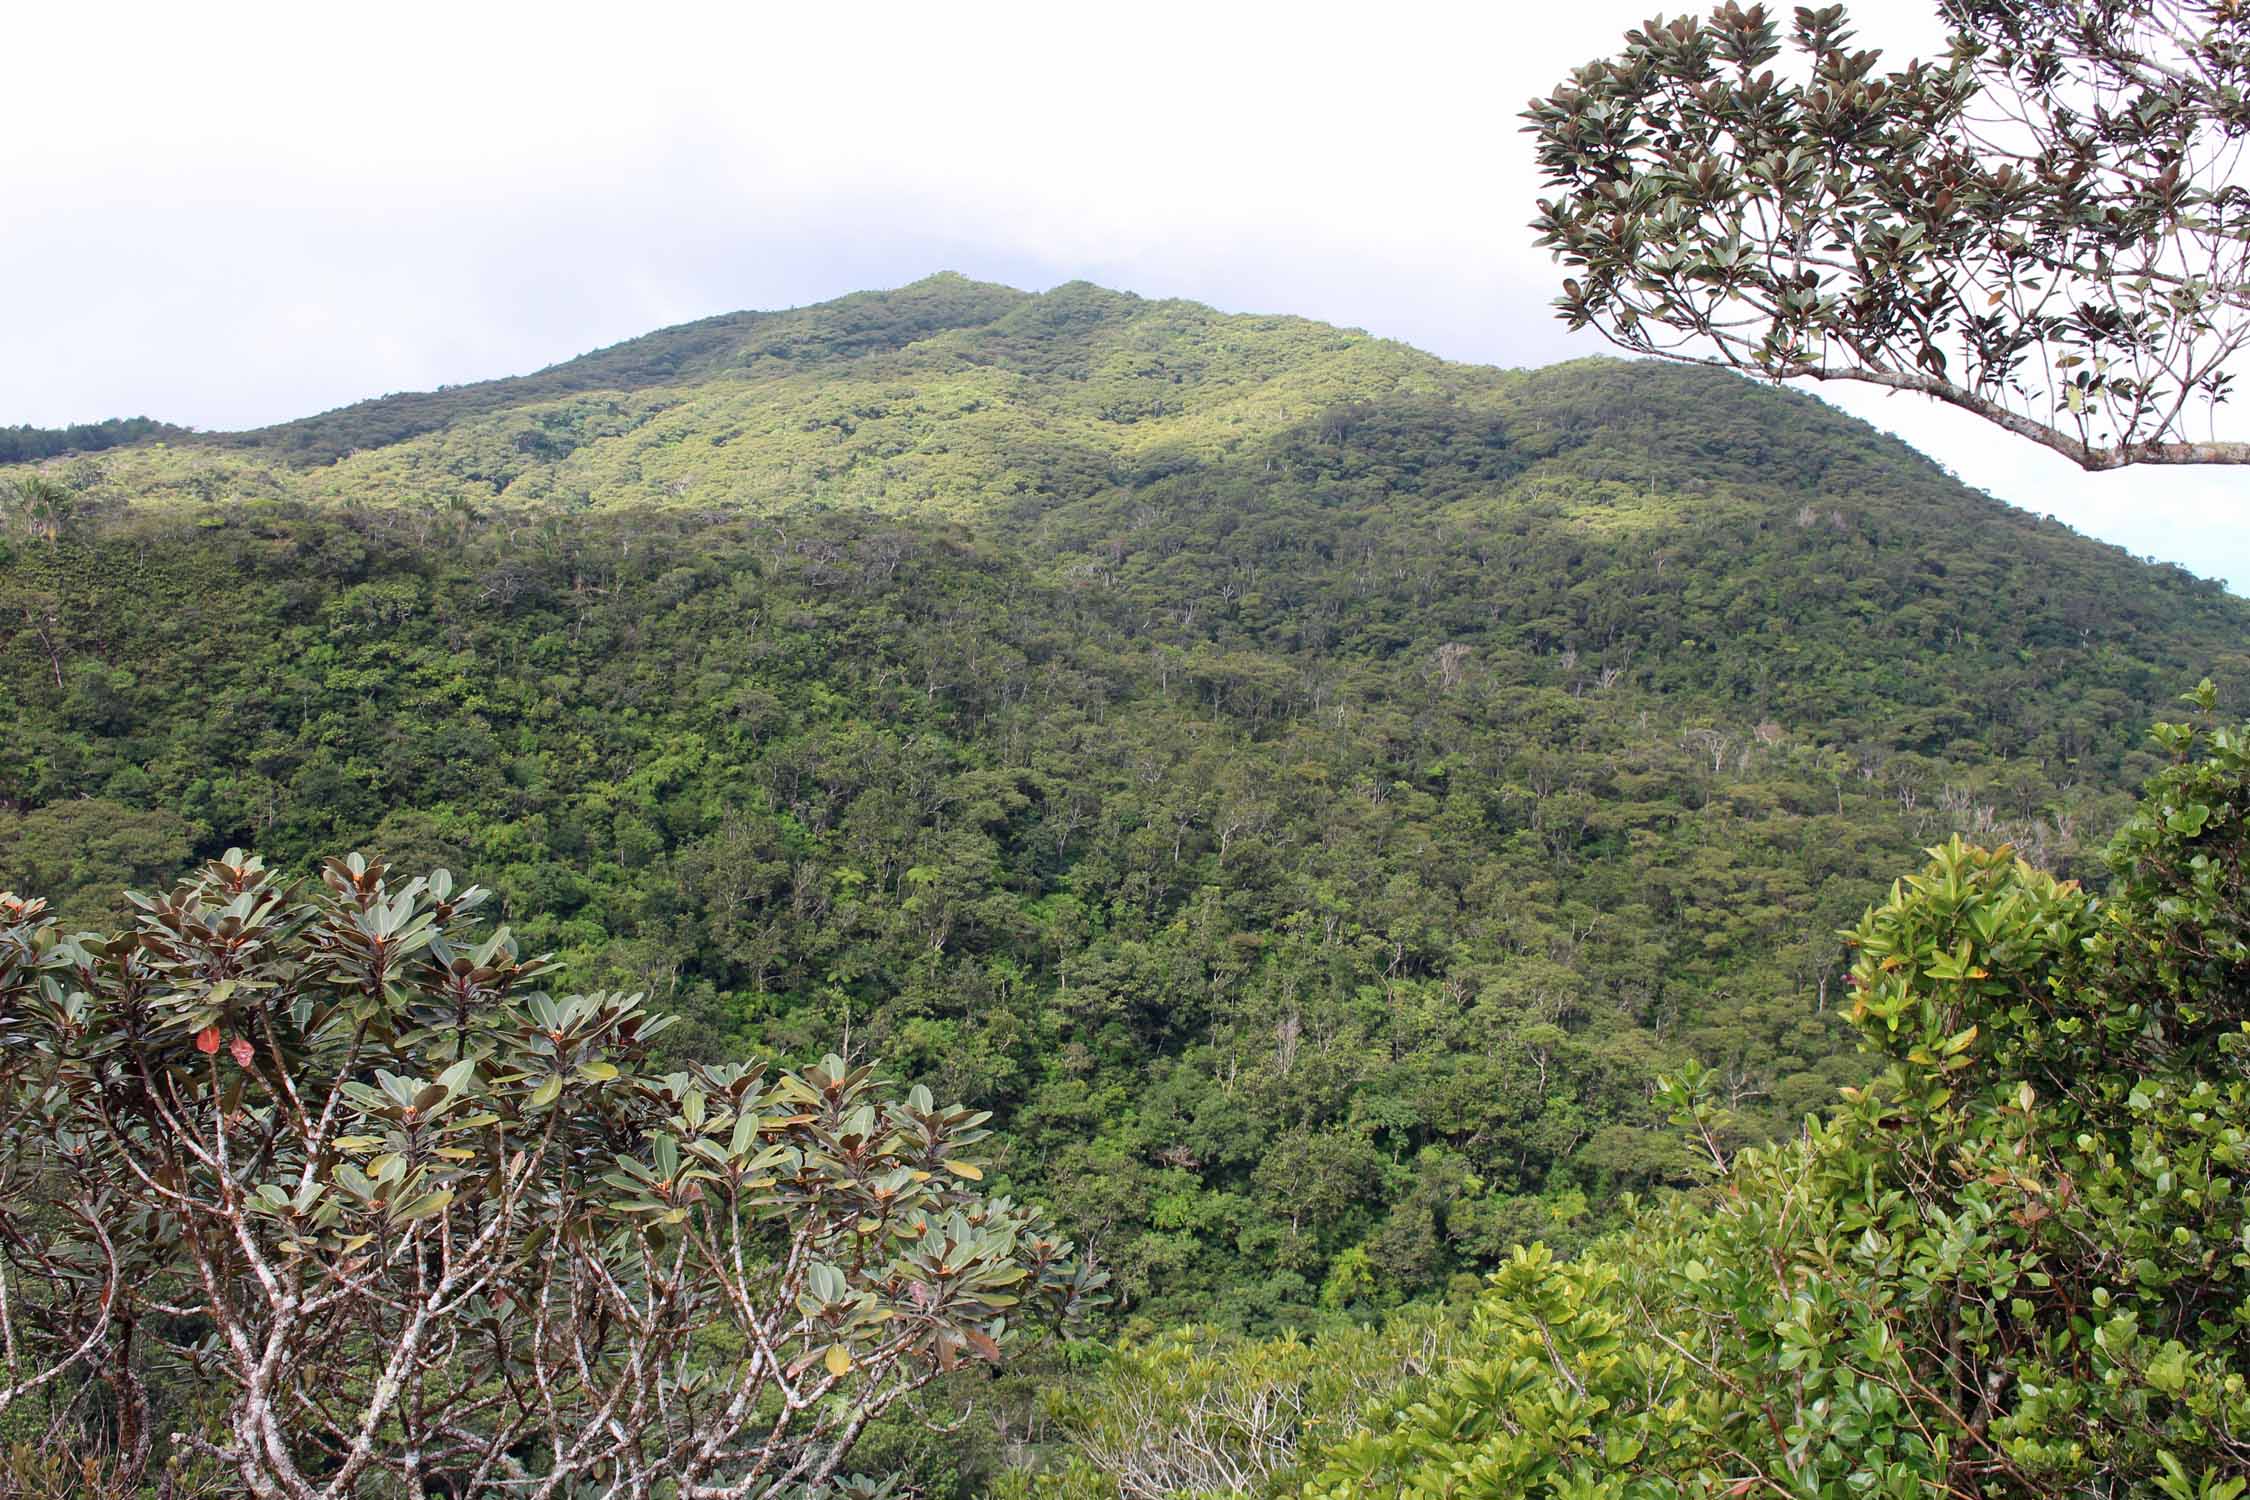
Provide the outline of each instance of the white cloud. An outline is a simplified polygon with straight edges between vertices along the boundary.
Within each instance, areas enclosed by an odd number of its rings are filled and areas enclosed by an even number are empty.
[[[1648,0],[1581,0],[1572,6],[1395,4],[1382,12],[1317,4],[981,5],[500,6],[47,6],[12,19],[10,87],[0,97],[0,424],[142,413],[210,427],[274,421],[374,393],[525,370],[665,324],[734,308],[798,304],[947,267],[1028,286],[1078,277],[1235,308],[1303,313],[1403,338],[1448,356],[1522,365],[1598,350],[1546,316],[1553,271],[1527,241],[1535,178],[1515,112],[1647,17]],[[2245,486],[2209,472],[2088,477],[1970,421],[1845,398],[1982,486],[2133,548],[2250,585]],[[1926,0],[1862,0],[1863,40],[1911,49],[1937,34]]]

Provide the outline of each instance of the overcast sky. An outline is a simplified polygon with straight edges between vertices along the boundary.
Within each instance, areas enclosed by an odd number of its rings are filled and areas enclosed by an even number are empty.
[[[1300,313],[1396,337],[1449,357],[1519,366],[1603,351],[1596,335],[1566,336],[1545,309],[1558,273],[1529,242],[1535,175],[1514,114],[1659,7],[1658,0],[1482,1],[1472,5],[1167,4],[665,5],[137,6],[32,6],[9,22],[13,61],[0,106],[0,426],[141,414],[212,429],[260,425],[385,392],[522,372],[656,327],[740,308],[796,305],[947,269],[1036,289],[1075,278],[1237,310]],[[1822,394],[1923,447],[1973,484],[2129,548],[2250,589],[2250,481],[2224,470],[2083,475],[2054,455],[1927,403],[1828,386]],[[1930,0],[1859,0],[1862,41],[1903,56],[1936,40]]]

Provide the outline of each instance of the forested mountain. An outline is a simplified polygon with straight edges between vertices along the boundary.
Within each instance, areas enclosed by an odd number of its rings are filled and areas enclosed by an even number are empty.
[[[527,951],[557,949],[580,985],[643,989],[684,1019],[666,1041],[697,1056],[849,1050],[996,1114],[999,1185],[1042,1202],[1114,1272],[1120,1314],[1268,1329],[1433,1297],[1534,1237],[1568,1250],[1613,1220],[1618,1194],[1680,1179],[1687,1166],[1651,1079],[1692,1055],[1716,1070],[1720,1128],[1737,1140],[1782,1132],[1862,1074],[1839,1014],[1845,928],[1930,844],[1959,829],[2076,873],[2122,817],[2159,706],[2204,674],[2236,693],[2250,677],[2250,604],[1967,490],[1905,446],[1810,399],[1706,371],[1595,360],[1524,373],[1454,365],[1357,332],[1069,286],[1035,296],[945,276],[795,312],[733,315],[662,332],[528,376],[370,402],[254,433],[186,437],[42,461],[69,504],[15,519],[0,567],[0,886],[52,895],[76,921],[231,845],[293,870],[349,847],[493,886]]]

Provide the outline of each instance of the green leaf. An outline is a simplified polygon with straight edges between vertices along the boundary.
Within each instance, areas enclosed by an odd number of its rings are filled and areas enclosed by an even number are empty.
[[[443,1211],[454,1198],[453,1189],[442,1189],[417,1198],[395,1211],[393,1217],[396,1222],[409,1223]]]
[[[2208,805],[2199,802],[2189,804],[2174,811],[2166,817],[2165,822],[2170,831],[2191,837],[2199,835],[2203,831],[2213,811]]]

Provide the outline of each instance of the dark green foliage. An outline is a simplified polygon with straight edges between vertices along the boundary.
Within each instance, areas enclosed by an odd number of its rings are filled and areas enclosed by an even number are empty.
[[[142,417],[126,419],[114,418],[92,423],[77,423],[64,428],[42,429],[26,425],[0,428],[0,464],[30,463],[70,453],[91,453],[123,445],[151,440],[174,440],[190,438],[190,430]]]
[[[22,812],[0,811],[0,865],[8,885],[18,890],[48,892],[55,904],[88,921],[123,915],[130,910],[122,892],[167,881],[189,864],[198,829],[176,814],[160,808],[137,808],[103,796],[60,800]]]
[[[2200,672],[2249,681],[2243,603],[1966,491],[1903,446],[1812,402],[1706,372],[1590,361],[1523,376],[1451,366],[1357,334],[1070,287],[1037,298],[945,279],[825,308],[740,322],[639,389],[490,389],[405,442],[324,417],[311,448],[369,450],[318,469],[263,466],[255,449],[132,449],[85,479],[83,520],[0,567],[0,789],[0,884],[55,878],[68,917],[95,918],[103,872],[31,862],[78,799],[102,799],[138,847],[254,845],[292,868],[350,846],[491,885],[528,948],[558,948],[587,983],[649,989],[684,1020],[667,1039],[701,1057],[766,1046],[807,1062],[841,1040],[996,1115],[999,1173],[1111,1264],[1129,1310],[1251,1327],[1369,1314],[1487,1269],[1517,1240],[1580,1244],[1610,1223],[1616,1194],[1679,1179],[1685,1165],[1647,1079],[1698,1056],[1724,1080],[1734,1143],[1785,1129],[1861,1075],[1841,1022],[1844,925],[1913,851],[1960,827],[2013,838],[2067,869],[2123,812],[2150,706]]]

